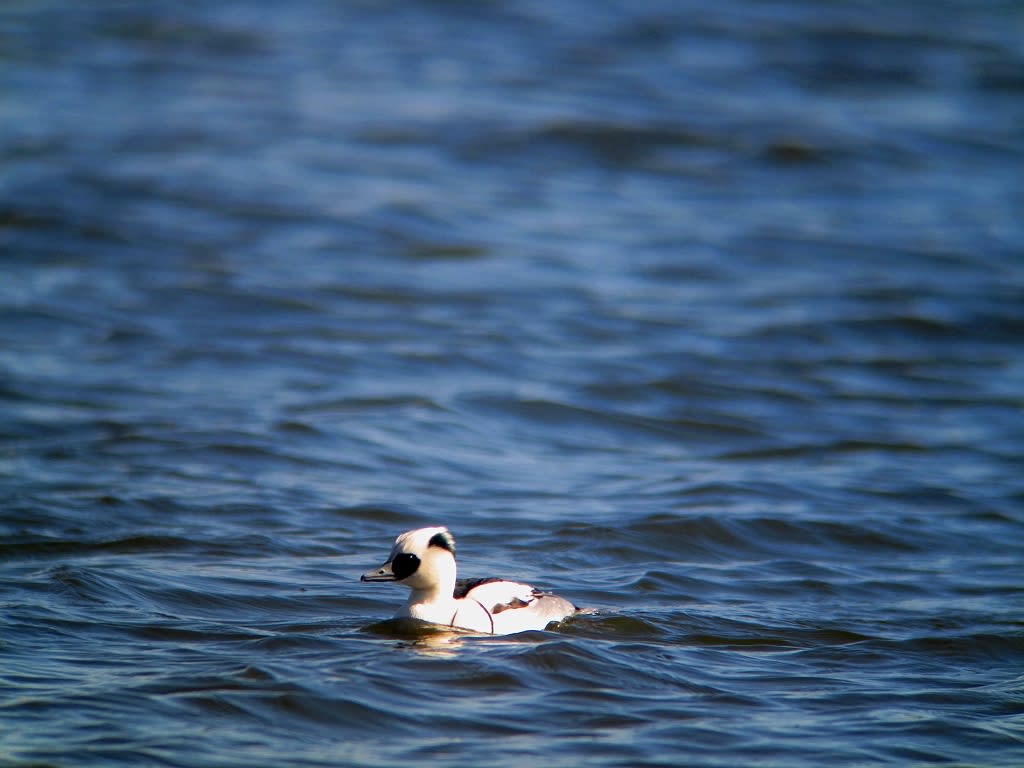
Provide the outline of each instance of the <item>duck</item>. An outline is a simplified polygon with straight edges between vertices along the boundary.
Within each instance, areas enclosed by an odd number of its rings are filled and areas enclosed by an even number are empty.
[[[528,584],[496,578],[457,579],[455,539],[446,526],[434,526],[410,530],[398,535],[387,561],[382,565],[361,575],[360,582],[398,582],[411,590],[408,600],[395,614],[395,618],[411,618],[434,624],[481,634],[502,635],[531,630],[542,630],[575,614],[578,609],[568,599],[536,589]]]

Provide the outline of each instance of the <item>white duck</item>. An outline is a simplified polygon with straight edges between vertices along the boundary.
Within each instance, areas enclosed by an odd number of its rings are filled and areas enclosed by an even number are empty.
[[[577,608],[564,598],[541,592],[526,584],[493,578],[456,581],[455,540],[444,526],[410,530],[398,536],[386,563],[362,575],[361,582],[399,582],[412,589],[408,601],[396,614],[396,618],[409,617],[436,624],[496,635],[542,629],[575,613]]]

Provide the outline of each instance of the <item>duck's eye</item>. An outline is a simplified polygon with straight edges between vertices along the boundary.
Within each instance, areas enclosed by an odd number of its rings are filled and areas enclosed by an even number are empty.
[[[403,553],[396,556],[392,562],[392,570],[397,580],[402,580],[415,573],[420,564],[420,560],[416,555],[409,553]]]

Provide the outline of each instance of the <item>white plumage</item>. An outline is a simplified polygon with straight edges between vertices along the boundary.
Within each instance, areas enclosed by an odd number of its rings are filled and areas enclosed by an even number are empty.
[[[396,613],[396,618],[409,617],[435,624],[491,634],[507,634],[529,630],[543,629],[553,622],[561,621],[576,612],[575,606],[564,598],[541,592],[526,584],[498,579],[456,580],[455,541],[447,528],[440,526],[410,530],[398,536],[387,562],[363,575],[360,580],[368,582],[396,581],[410,588],[411,592],[406,604]]]

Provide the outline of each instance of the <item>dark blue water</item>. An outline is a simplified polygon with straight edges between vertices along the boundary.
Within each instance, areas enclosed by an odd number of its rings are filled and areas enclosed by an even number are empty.
[[[19,2],[0,9],[0,764],[7,766],[372,766],[406,764],[517,766],[1007,766],[1024,764],[1024,13],[1019,2],[546,2]],[[406,596],[400,587],[357,583],[405,528],[446,523],[458,537],[462,575],[514,575],[593,610],[555,630],[501,638],[439,638],[381,625]]]

